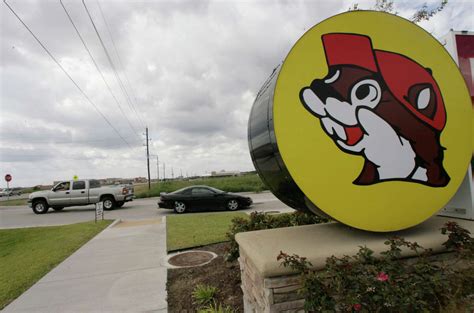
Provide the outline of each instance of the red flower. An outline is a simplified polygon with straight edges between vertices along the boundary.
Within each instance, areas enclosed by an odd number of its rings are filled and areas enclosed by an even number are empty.
[[[353,309],[356,311],[360,311],[362,309],[362,305],[358,303],[353,305]]]
[[[377,280],[380,281],[387,281],[389,277],[385,272],[380,272],[377,276]]]

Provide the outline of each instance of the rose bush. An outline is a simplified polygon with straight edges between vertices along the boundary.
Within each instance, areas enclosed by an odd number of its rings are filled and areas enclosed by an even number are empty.
[[[311,269],[312,265],[306,258],[281,252],[278,258],[284,266],[288,266],[301,273],[303,285],[301,291],[305,296],[305,310],[312,312],[424,312],[440,311],[458,304],[474,291],[474,242],[469,232],[453,222],[449,222],[441,229],[442,233],[448,235],[448,240],[444,244],[448,250],[453,253],[451,257],[444,261],[438,259],[434,261],[432,251],[398,237],[387,240],[385,243],[389,248],[378,257],[374,257],[374,252],[366,247],[361,247],[356,255],[339,258],[333,257],[328,258],[324,269],[317,271]],[[415,252],[417,257],[406,260],[401,259],[402,249],[409,249]]]

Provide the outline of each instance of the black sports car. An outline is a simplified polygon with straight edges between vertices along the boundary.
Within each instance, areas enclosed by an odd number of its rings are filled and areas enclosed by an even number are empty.
[[[246,197],[239,195],[230,193],[208,186],[191,186],[169,193],[161,193],[158,203],[159,208],[173,209],[177,213],[182,213],[193,210],[210,210],[225,209],[233,211],[243,207],[247,207],[251,205],[253,201],[250,197]]]

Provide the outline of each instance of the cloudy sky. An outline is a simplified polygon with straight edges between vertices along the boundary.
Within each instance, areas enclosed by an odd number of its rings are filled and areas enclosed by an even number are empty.
[[[146,176],[144,127],[149,126],[151,153],[166,164],[166,175],[171,178],[171,167],[176,177],[181,172],[190,175],[222,170],[253,170],[247,144],[247,121],[252,103],[261,85],[299,37],[313,25],[335,14],[345,11],[356,1],[363,8],[370,8],[375,1],[330,0],[322,1],[135,1],[86,0],[86,4],[117,72],[113,70],[84,7],[80,1],[63,0],[64,4],[103,75],[109,87],[105,83],[75,31],[59,1],[7,0],[11,6],[62,65],[93,103],[87,100],[15,17],[5,4],[1,2],[0,121],[0,176],[9,173],[13,175],[13,186],[31,186],[37,184],[50,184],[53,180],[70,179],[75,175],[86,178]],[[419,24],[439,39],[450,29],[474,30],[474,1],[450,1],[445,10],[431,20]],[[408,17],[426,1],[396,1],[396,9],[401,16]],[[152,179],[156,177],[156,157],[151,160]],[[439,1],[427,1],[428,6],[435,6]]]

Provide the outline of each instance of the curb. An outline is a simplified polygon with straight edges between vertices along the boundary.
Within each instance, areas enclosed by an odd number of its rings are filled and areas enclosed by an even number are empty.
[[[122,221],[121,219],[115,219],[110,225],[106,227],[103,231],[110,228],[114,227],[114,226]]]

